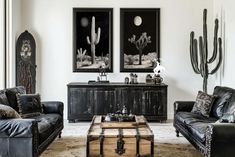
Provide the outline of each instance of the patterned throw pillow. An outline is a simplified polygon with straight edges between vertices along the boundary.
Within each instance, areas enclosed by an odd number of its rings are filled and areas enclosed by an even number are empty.
[[[206,117],[209,117],[210,113],[215,97],[216,96],[210,95],[209,95],[201,91],[199,91],[197,96],[196,101],[191,112],[202,115]]]
[[[21,117],[26,118],[40,115],[43,111],[43,108],[41,104],[40,95],[38,94],[17,94],[17,98],[19,110],[19,112],[21,116]]]
[[[17,118],[21,118],[19,114],[12,108],[11,107],[6,105],[0,104],[0,119],[4,119]]]

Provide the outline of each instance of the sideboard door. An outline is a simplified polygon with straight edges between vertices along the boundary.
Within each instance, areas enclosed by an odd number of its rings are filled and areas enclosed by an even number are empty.
[[[146,119],[152,120],[157,119],[161,121],[167,119],[167,92],[166,88],[153,88],[149,89],[145,89],[143,93],[143,102],[141,107],[142,111],[143,114],[147,117],[149,117]]]
[[[93,103],[94,110],[94,114],[97,115],[105,115],[105,114],[114,112],[115,104],[115,90],[111,88],[112,89],[106,88],[95,88],[94,91],[94,96],[92,100],[93,100],[92,105]]]
[[[68,120],[75,121],[79,119],[79,120],[83,120],[92,119],[93,111],[91,104],[92,94],[92,90],[91,90],[88,88],[69,88],[68,91]]]
[[[143,92],[142,88],[138,88],[138,87],[136,88],[131,88],[130,87],[129,92],[127,96],[128,100],[128,106],[129,112],[130,110],[133,114],[137,115],[141,115],[143,114],[141,110],[142,98],[142,92]]]

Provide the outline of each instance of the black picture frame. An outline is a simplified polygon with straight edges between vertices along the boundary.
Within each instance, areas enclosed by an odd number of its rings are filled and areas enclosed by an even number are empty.
[[[100,72],[100,67],[105,65],[105,72],[113,72],[113,8],[73,8],[73,72]],[[92,35],[92,40],[91,38]]]
[[[121,8],[120,11],[120,72],[153,72],[153,69],[156,64],[156,61],[159,61],[160,55],[160,8]],[[135,35],[135,37],[132,36]]]

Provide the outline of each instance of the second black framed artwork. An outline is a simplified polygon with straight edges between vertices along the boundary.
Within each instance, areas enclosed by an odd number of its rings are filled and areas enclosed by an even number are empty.
[[[120,72],[152,72],[157,60],[159,60],[160,56],[160,8],[121,8],[120,11],[120,52],[121,50],[120,57]]]
[[[112,44],[113,36],[112,31],[113,33],[113,18],[112,20],[113,12],[113,8],[73,8],[73,72],[99,72],[101,66],[105,66],[106,72],[112,72],[113,70],[112,60],[113,52]]]

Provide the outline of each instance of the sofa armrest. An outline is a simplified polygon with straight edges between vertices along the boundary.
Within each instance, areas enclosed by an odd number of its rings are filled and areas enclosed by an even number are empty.
[[[206,131],[206,148],[205,153],[211,156],[224,156],[229,157],[234,155],[235,151],[235,124],[233,123],[212,123],[208,125]]]
[[[186,112],[190,112],[192,109],[194,105],[195,101],[175,101],[174,104],[174,114],[176,114],[178,112],[182,111]]]
[[[9,138],[30,138],[36,135],[38,130],[37,126],[37,122],[33,119],[3,119],[1,120],[0,121],[0,138],[4,138],[2,137]]]
[[[45,114],[52,113],[57,113],[61,115],[63,118],[63,114],[64,106],[63,102],[55,101],[44,101],[46,102],[42,102],[43,107],[43,111]]]

